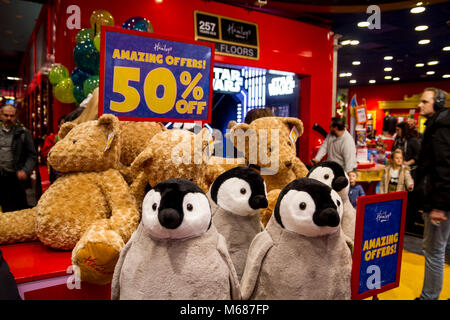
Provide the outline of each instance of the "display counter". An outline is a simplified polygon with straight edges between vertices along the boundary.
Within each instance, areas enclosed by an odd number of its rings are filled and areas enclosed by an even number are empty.
[[[18,286],[20,296],[25,300],[106,300],[110,299],[111,291],[111,285],[96,285],[84,282],[77,282],[73,273],[71,258],[71,251],[59,251],[50,249],[39,242],[27,242],[23,243],[4,245],[0,246],[4,259],[8,264]]]
[[[357,182],[361,184],[366,194],[367,195],[371,195],[376,194],[376,187],[379,181],[381,180],[385,166],[380,164],[376,164],[376,165],[370,168],[362,169],[356,169],[357,175]]]

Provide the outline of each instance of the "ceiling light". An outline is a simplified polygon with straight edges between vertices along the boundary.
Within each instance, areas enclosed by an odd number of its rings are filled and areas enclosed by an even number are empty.
[[[424,63],[418,63],[414,66],[417,67],[424,67]]]
[[[387,67],[383,69],[385,70],[384,71],[388,72],[393,70],[392,69],[391,67]]]
[[[428,29],[428,26],[426,25],[421,25],[416,27],[415,26],[415,31],[423,31]]]
[[[359,41],[357,40],[351,40],[350,44],[353,45],[358,45],[359,43]]]
[[[376,80],[372,80],[374,79],[370,80],[369,79],[369,83],[374,84],[372,83],[376,83]]]
[[[370,23],[366,21],[362,21],[358,23],[357,26],[360,27],[367,27],[371,24]]]
[[[391,80],[395,81],[399,81],[401,79],[399,77],[395,77]]]
[[[450,74],[445,74],[441,77],[446,78],[450,78]]]
[[[349,77],[353,74],[351,73],[341,73],[340,72],[339,77]]]
[[[385,76],[384,79],[392,79],[392,76]]]
[[[431,75],[435,74],[435,71],[427,71],[426,73],[427,75]]]
[[[12,80],[17,81],[22,80],[20,79],[22,78],[9,76],[8,75],[7,80]]]
[[[450,51],[450,46],[447,46],[442,49],[444,51]]]
[[[424,40],[421,40],[417,43],[421,45],[429,44],[430,42],[430,40],[428,39],[422,39]]]
[[[362,63],[359,61],[354,61],[353,60],[352,65],[359,65]]]
[[[416,6],[420,6],[423,5],[423,2],[420,2],[416,3]]]
[[[393,56],[386,56],[385,55],[384,60],[392,60],[393,58]]]
[[[353,79],[349,81],[349,82],[353,84],[357,82],[357,81]]]
[[[424,12],[427,9],[424,7],[419,6],[419,7],[412,8],[410,11],[411,13],[416,14]]]
[[[341,42],[341,45],[345,45],[343,46],[350,44],[351,42],[351,40],[345,40]]]
[[[436,60],[432,60],[434,61],[430,61],[426,64],[429,65],[436,65],[440,62]]]

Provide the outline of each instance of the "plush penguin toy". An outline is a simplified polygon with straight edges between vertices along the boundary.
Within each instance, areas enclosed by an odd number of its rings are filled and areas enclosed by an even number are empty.
[[[339,195],[331,188],[319,181],[307,178],[300,178],[288,184],[280,193],[274,212],[267,225],[265,230],[256,236],[250,246],[243,276],[241,282],[242,299],[303,299],[312,300],[351,299],[351,276],[352,258],[351,249],[348,243],[349,239],[344,235],[339,225],[342,217],[343,208]]]
[[[212,222],[211,212],[208,200],[204,192],[194,183],[185,179],[170,179],[158,184],[146,194],[143,202],[141,222],[122,252],[115,269],[112,285],[112,299],[136,299],[191,300],[196,299],[215,300],[240,299],[240,290],[236,272],[227,249],[224,237],[218,233]]]
[[[248,249],[254,237],[264,229],[260,219],[260,209],[267,207],[268,203],[265,182],[259,173],[252,169],[247,167],[236,167],[225,172],[218,177],[211,186],[209,193],[211,207],[216,208],[213,214],[213,222],[217,229],[225,238],[230,255],[233,262],[239,279],[241,278],[245,265]]]
[[[348,197],[349,189],[349,179],[347,174],[339,164],[333,161],[323,161],[314,166],[308,173],[307,177],[323,182],[335,190],[341,198],[343,202],[344,210],[341,226],[345,234],[354,242],[355,225],[356,221],[356,210],[352,205]]]

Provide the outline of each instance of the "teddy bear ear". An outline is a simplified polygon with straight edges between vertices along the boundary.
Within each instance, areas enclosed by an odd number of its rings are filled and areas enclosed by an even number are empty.
[[[297,118],[289,117],[280,117],[281,121],[286,124],[289,128],[290,129],[295,126],[298,131],[299,136],[301,136],[303,134],[304,130],[303,124],[301,120]]]
[[[120,125],[119,121],[117,117],[111,114],[103,114],[98,120],[97,125],[102,126],[104,126],[112,131],[114,131],[115,132],[120,130]]]
[[[231,130],[237,123],[236,121],[232,120],[230,121],[229,121],[228,125],[228,129]]]
[[[70,131],[71,130],[76,126],[76,124],[71,122],[65,122],[61,127],[58,133],[58,137],[59,139],[63,139]]]
[[[131,171],[133,175],[133,176],[137,176],[142,170],[146,162],[151,160],[153,156],[152,148],[150,146],[146,148],[135,158],[131,165]]]

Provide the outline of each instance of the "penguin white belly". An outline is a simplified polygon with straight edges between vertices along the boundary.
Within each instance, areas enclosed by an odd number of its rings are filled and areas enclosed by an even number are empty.
[[[313,238],[300,235],[281,228],[272,218],[265,231],[269,233],[273,240],[274,244],[263,259],[258,278],[250,299],[299,299],[316,300],[351,299],[351,274],[352,260],[351,253],[340,230],[333,234]]]
[[[210,229],[200,237],[177,241],[152,239],[145,231],[141,229],[124,260],[120,276],[120,299],[141,299],[174,300],[208,299],[231,299],[230,278],[230,270],[217,248],[219,234],[212,225]]]

